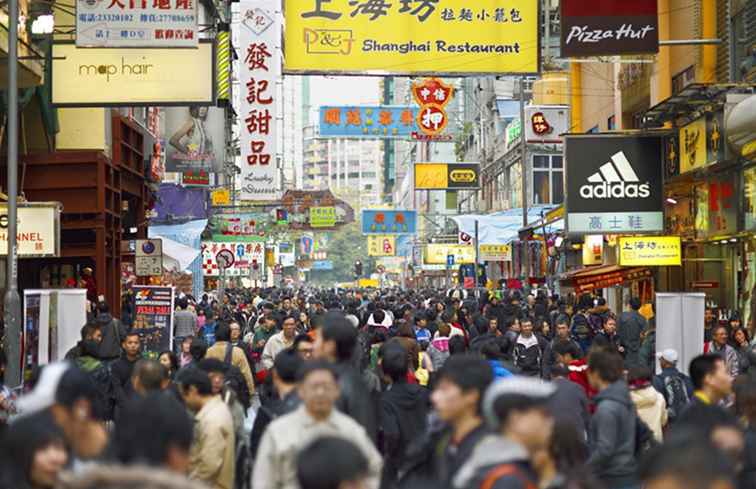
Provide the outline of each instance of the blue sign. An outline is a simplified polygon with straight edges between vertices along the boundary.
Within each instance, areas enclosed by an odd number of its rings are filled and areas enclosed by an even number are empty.
[[[326,106],[320,108],[320,136],[327,137],[342,137],[392,139],[412,139],[412,133],[420,131],[417,122],[418,108],[407,106],[338,106],[340,107]]]
[[[454,266],[455,262],[455,255],[451,254],[449,255],[447,255],[447,266],[450,267]]]
[[[393,234],[404,235],[408,234],[412,235],[416,233],[417,225],[417,215],[415,211],[401,210],[362,210],[362,230],[363,234]]]
[[[330,271],[334,269],[334,265],[332,261],[328,260],[322,261],[315,261],[313,262],[311,270],[316,271]]]

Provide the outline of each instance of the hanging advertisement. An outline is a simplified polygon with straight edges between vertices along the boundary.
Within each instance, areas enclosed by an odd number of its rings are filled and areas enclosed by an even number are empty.
[[[425,249],[424,264],[436,265],[441,264],[452,266],[475,263],[475,246],[448,244],[428,244]],[[454,257],[453,262],[449,264],[449,257]]]
[[[429,78],[419,82],[412,83],[412,93],[415,100],[420,107],[416,120],[422,134],[427,140],[432,140],[441,135],[447,127],[449,120],[446,107],[454,95],[454,87],[445,83],[437,78]],[[421,136],[413,135],[416,139]]]
[[[695,187],[696,208],[695,223],[696,238],[709,238],[729,236],[737,232],[738,226],[737,220],[739,195],[737,191],[737,175],[734,171],[721,174],[709,175],[705,181]]]
[[[226,151],[225,136],[225,109],[200,106],[182,107],[168,108],[164,110],[165,124],[167,141],[166,160],[166,170],[172,172],[197,172],[201,170],[218,173],[222,171]]]
[[[315,228],[328,228],[336,226],[337,216],[336,207],[311,207],[309,210],[310,227]]]
[[[211,202],[213,206],[228,206],[231,202],[230,193],[229,189],[225,188],[219,188],[211,192]]]
[[[390,139],[410,139],[413,132],[420,131],[416,121],[419,111],[417,107],[401,106],[322,106],[320,110],[320,137],[329,137],[369,138]]]
[[[563,139],[561,135],[569,132],[569,108],[565,106],[527,106],[525,109],[525,132],[526,142],[531,143],[561,143]]]
[[[480,262],[505,262],[512,261],[512,249],[510,244],[481,244],[479,247]]]
[[[680,266],[682,263],[682,251],[681,238],[678,236],[648,236],[644,237],[619,237],[619,264],[622,266]]]
[[[276,85],[281,78],[281,56],[280,47],[281,27],[277,10],[280,4],[277,0],[247,0],[240,3],[241,22],[239,30],[239,78],[242,91],[239,115],[241,159],[241,200],[275,200],[279,195],[278,189],[277,138],[278,105]]]
[[[707,166],[722,162],[726,159],[723,129],[723,113],[709,113],[681,128],[679,134],[680,173],[699,170]]]
[[[368,256],[375,257],[391,257],[396,255],[396,236],[392,235],[367,235],[368,251]]]
[[[416,190],[461,190],[476,189],[480,188],[480,165],[477,163],[456,163],[452,164],[442,163],[417,163],[414,165],[415,177],[414,181]]]
[[[661,139],[657,137],[601,135],[565,136],[565,153],[566,159],[565,182],[567,190],[566,207],[568,232],[572,234],[606,234],[655,232],[664,230],[662,175],[663,171]]]
[[[604,240],[603,235],[585,235],[584,242],[582,249],[582,263],[584,266],[593,265],[599,265],[603,263],[603,248]]]
[[[417,226],[417,213],[414,211],[400,210],[362,210],[362,233],[366,235],[369,234],[415,234]]]
[[[606,56],[629,54],[654,54],[659,52],[659,39],[657,9],[657,0],[561,0],[561,57]]]
[[[198,43],[198,33],[197,2],[192,0],[143,0],[139,3],[132,0],[113,0],[105,1],[77,0],[76,5],[76,45],[80,47],[177,48],[195,48]]]
[[[524,0],[505,7],[500,0],[479,0],[473,4],[466,0],[423,1],[309,0],[285,0],[286,23],[285,36],[285,59],[287,73],[364,73],[371,70],[387,74],[433,74],[456,75],[489,73],[534,74],[539,71],[540,46],[539,31],[539,0]]]
[[[132,330],[139,334],[143,352],[159,353],[165,351],[171,350],[173,329],[172,325],[174,304],[174,287],[152,286],[133,286],[135,314]]]
[[[57,203],[24,203],[17,206],[17,254],[19,258],[54,257],[60,256],[60,215],[61,205]],[[8,216],[7,203],[0,203],[0,256],[5,256],[8,252],[7,230],[8,226]]]
[[[212,41],[201,41],[196,49],[176,49],[78,48],[72,43],[54,43],[52,47],[52,103],[57,106],[68,107],[117,107],[130,106],[213,105],[215,101],[215,50]],[[192,77],[187,77],[186,73],[192,73]]]
[[[265,244],[262,242],[227,242],[203,241],[201,246],[202,252],[202,268],[204,276],[216,277],[220,275],[220,269],[216,259],[217,254],[222,250],[229,250],[234,256],[234,261],[230,268],[225,270],[226,277],[234,277],[249,276],[251,269],[257,266],[258,269],[262,269],[265,264]]]

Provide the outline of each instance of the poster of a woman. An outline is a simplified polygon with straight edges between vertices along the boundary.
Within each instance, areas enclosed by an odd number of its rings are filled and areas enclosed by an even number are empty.
[[[216,171],[222,160],[222,154],[218,156],[218,150],[223,148],[223,109],[194,106],[186,108],[167,109],[166,119],[167,134],[170,134],[166,166],[167,171],[189,171],[204,170],[210,172]]]

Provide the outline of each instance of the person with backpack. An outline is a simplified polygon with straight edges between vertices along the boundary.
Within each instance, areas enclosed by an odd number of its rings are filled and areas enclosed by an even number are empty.
[[[108,304],[103,300],[97,303],[95,323],[100,326],[102,333],[102,340],[99,346],[98,357],[104,361],[111,361],[119,359],[121,355],[121,348],[122,344],[126,339],[128,331],[125,325],[111,315]]]
[[[678,354],[676,350],[672,349],[666,349],[658,354],[661,369],[661,373],[655,376],[652,382],[655,389],[664,396],[666,402],[668,418],[668,421],[671,425],[691,401],[694,391],[694,387],[691,379],[677,369]]]
[[[592,329],[588,317],[588,311],[591,307],[592,304],[590,296],[585,295],[580,298],[577,313],[572,317],[571,328],[572,335],[578,343],[582,351],[587,352],[592,344],[593,338]]]
[[[542,373],[544,353],[548,346],[546,340],[540,337],[533,332],[533,323],[531,318],[527,317],[520,321],[521,331],[514,343],[514,347],[512,351],[512,357],[515,367],[521,370],[522,375],[533,377],[541,377]]]
[[[230,341],[230,325],[225,322],[219,324],[216,330],[216,343],[208,349],[205,357],[217,359],[222,361],[230,366],[227,376],[229,382],[235,389],[239,400],[246,409],[250,404],[251,398],[255,391],[255,387],[250,367],[247,361],[247,357],[243,350],[232,345]]]

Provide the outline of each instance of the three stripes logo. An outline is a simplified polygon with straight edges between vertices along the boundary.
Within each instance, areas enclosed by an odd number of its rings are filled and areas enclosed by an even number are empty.
[[[649,182],[642,183],[624,153],[621,151],[612,156],[611,160],[600,167],[598,171],[586,179],[589,183],[580,187],[580,196],[585,199],[639,198],[649,198],[651,189]]]

